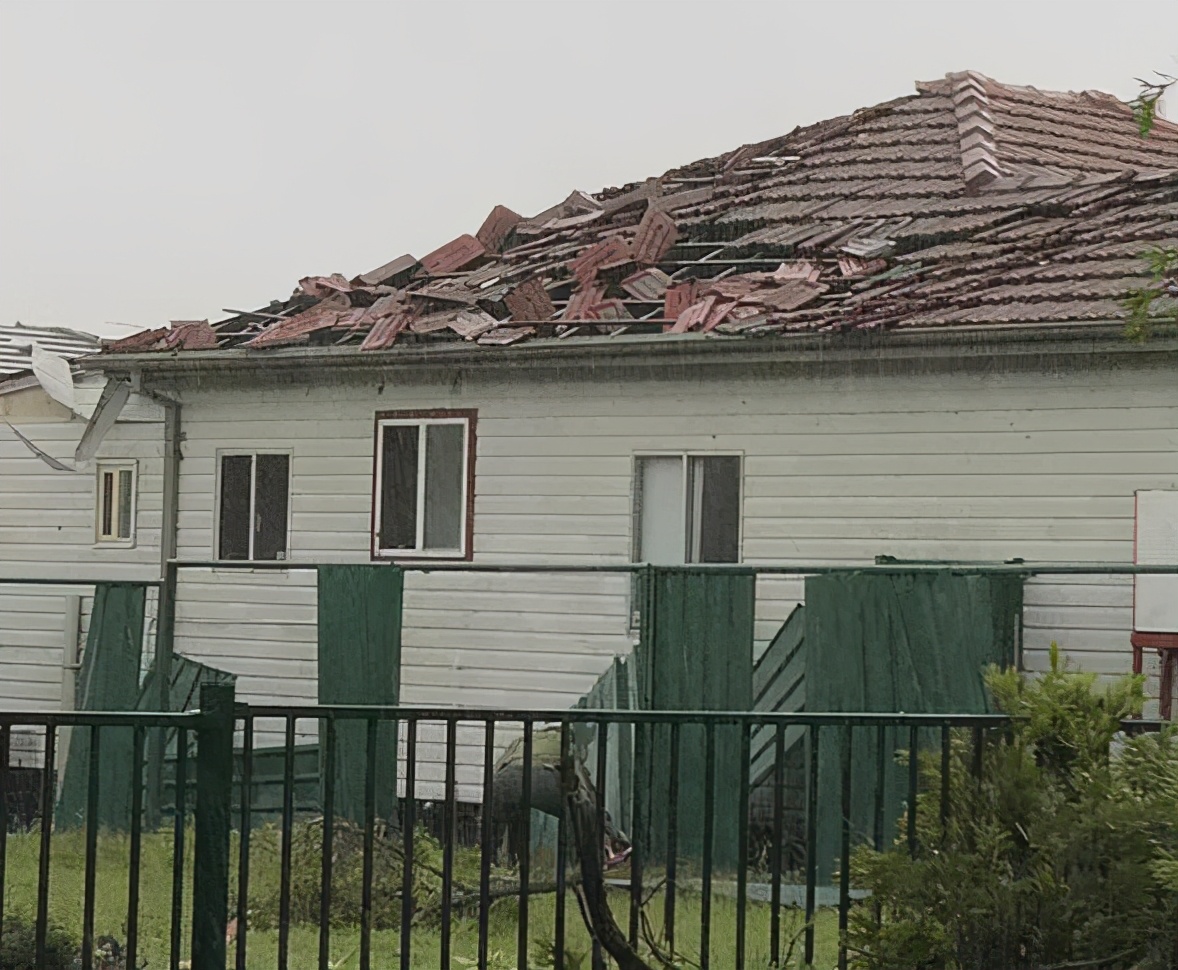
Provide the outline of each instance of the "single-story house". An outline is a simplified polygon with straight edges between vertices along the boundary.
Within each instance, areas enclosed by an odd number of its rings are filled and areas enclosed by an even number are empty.
[[[305,277],[290,297],[212,324],[194,321],[112,342],[82,366],[170,401],[181,438],[173,522],[177,558],[214,565],[182,571],[177,593],[175,650],[234,674],[243,700],[314,702],[317,658],[314,576],[291,570],[219,571],[216,561],[402,562],[418,569],[407,576],[400,692],[404,704],[550,708],[572,705],[633,641],[636,607],[626,575],[421,572],[424,563],[588,565],[629,563],[868,564],[878,555],[927,560],[1129,563],[1134,557],[1136,492],[1178,490],[1178,300],[1149,274],[1148,251],[1178,244],[1178,126],[1162,120],[1143,138],[1129,106],[1102,92],[1056,93],[1009,85],[969,72],[917,85],[915,93],[620,187],[570,196],[528,219],[499,204],[477,229],[418,258],[406,255],[368,272]],[[1076,666],[1110,675],[1131,670],[1134,582],[1127,576],[1038,577],[1026,587],[1024,664],[1042,670],[1054,639]],[[758,583],[758,642],[767,642],[803,592],[799,579],[767,576]]]

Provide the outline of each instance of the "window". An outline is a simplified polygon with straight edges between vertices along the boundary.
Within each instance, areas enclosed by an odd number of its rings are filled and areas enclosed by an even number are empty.
[[[660,565],[679,565],[695,563],[735,563],[740,561],[742,458],[738,455],[679,455],[642,456],[635,458],[633,552],[634,561]],[[632,629],[638,627],[641,606],[637,583],[632,590]]]
[[[134,540],[136,505],[136,464],[132,462],[119,463],[102,463],[98,465],[96,507],[96,538],[99,543],[116,543],[131,544]]]
[[[694,563],[737,563],[740,557],[741,478],[741,457],[737,455],[660,455],[637,457],[635,467],[635,561],[663,565]]]
[[[218,558],[226,560],[281,560],[287,558],[290,454],[285,453],[238,453],[220,455]]]
[[[474,438],[474,412],[452,411],[380,414],[377,420],[373,545],[374,557],[394,557],[404,554],[453,558],[471,558],[471,505],[473,494]]]

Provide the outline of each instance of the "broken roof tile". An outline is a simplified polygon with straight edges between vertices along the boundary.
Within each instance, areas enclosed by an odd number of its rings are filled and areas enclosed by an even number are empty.
[[[407,274],[419,264],[416,258],[410,254],[405,254],[367,273],[361,275],[356,279],[361,283],[368,285],[375,285],[387,282],[402,274]]]
[[[663,298],[672,278],[666,273],[656,268],[648,268],[638,271],[620,282],[621,287],[634,297],[641,300],[656,301]]]
[[[411,312],[407,310],[401,310],[400,312],[384,317],[377,321],[361,344],[359,349],[364,352],[383,350],[393,346],[397,337],[408,325],[412,318]]]
[[[603,300],[607,290],[606,284],[592,282],[578,287],[571,295],[561,319],[566,322],[585,319],[584,315],[590,308]]]
[[[624,238],[614,235],[597,243],[574,259],[567,263],[569,270],[583,283],[593,279],[600,270],[626,264],[633,260],[630,246]]]
[[[514,321],[542,321],[552,319],[555,315],[555,307],[546,289],[538,278],[531,278],[519,284],[504,296],[504,302]]]
[[[523,221],[523,217],[506,207],[498,204],[488,215],[476,234],[476,238],[487,251],[499,251],[502,244],[517,225]]]
[[[675,244],[678,237],[678,231],[673,220],[666,213],[656,209],[648,208],[638,226],[635,238],[632,244],[633,259],[641,264],[652,265],[657,264]]]
[[[688,280],[674,285],[668,288],[665,295],[664,310],[664,318],[673,321],[678,319],[682,312],[695,302],[699,286],[695,280]]]
[[[434,276],[458,271],[484,255],[486,250],[482,243],[472,235],[464,234],[423,257],[421,262],[427,273]]]
[[[524,327],[501,327],[491,331],[479,337],[477,342],[481,345],[506,346],[522,341],[535,334],[535,328],[530,326]]]
[[[467,340],[474,340],[498,327],[499,323],[495,318],[480,310],[466,310],[458,312],[450,324],[451,329]]]

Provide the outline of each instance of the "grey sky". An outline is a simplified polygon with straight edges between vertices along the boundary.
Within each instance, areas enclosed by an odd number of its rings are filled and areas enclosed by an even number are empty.
[[[218,318],[222,307],[250,308],[288,294],[303,274],[364,272],[408,250],[418,256],[477,225],[497,202],[529,215],[561,200],[574,188],[596,191],[913,91],[913,81],[971,68],[1008,82],[1054,89],[1099,88],[1129,99],[1138,91],[1133,78],[1157,70],[1178,74],[1178,1],[1128,2],[720,3],[483,3],[3,3],[0,7],[0,320],[119,333],[106,320],[153,327],[172,319]]]

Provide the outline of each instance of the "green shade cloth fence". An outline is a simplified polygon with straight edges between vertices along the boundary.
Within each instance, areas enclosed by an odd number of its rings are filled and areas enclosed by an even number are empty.
[[[325,705],[397,705],[399,699],[404,572],[398,567],[381,565],[335,565],[318,567],[318,701]],[[334,784],[334,809],[336,816],[359,824],[364,821],[367,724],[361,720],[340,720],[336,728]],[[396,805],[397,724],[383,721],[377,727],[376,774],[376,817],[391,819]],[[321,759],[326,760],[326,736],[321,727],[320,740]]]
[[[135,711],[139,701],[139,679],[146,599],[146,586],[130,583],[103,583],[96,585],[90,621],[78,684],[77,709],[83,711]],[[98,825],[102,828],[123,831],[129,827],[133,769],[133,729],[107,727],[102,730],[99,745]],[[77,727],[71,731],[64,777],[56,813],[56,825],[63,829],[80,827],[85,817],[89,775],[90,730]]]

